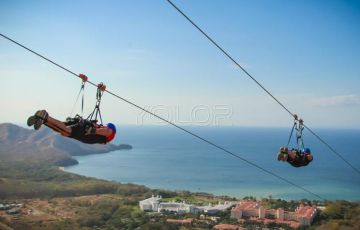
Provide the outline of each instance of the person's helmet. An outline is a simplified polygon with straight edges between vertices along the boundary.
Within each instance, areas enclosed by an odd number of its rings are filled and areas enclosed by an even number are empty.
[[[307,154],[311,154],[311,150],[308,148],[304,148],[303,152]]]
[[[114,124],[110,123],[109,124],[108,122],[107,127],[114,131],[115,134],[116,132],[116,128]]]

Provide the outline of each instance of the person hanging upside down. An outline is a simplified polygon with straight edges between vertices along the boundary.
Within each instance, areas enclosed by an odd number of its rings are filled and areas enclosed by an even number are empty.
[[[279,152],[278,155],[278,160],[281,161],[286,161],[294,167],[298,167],[307,166],[313,159],[313,157],[309,148],[305,148],[302,150],[292,149],[290,150],[289,151],[287,147],[281,147]]]
[[[38,110],[34,115],[29,117],[27,121],[28,127],[33,125],[35,130],[38,130],[41,126],[43,124],[55,131],[59,133],[63,136],[75,139],[84,143],[90,144],[94,144],[96,143],[101,144],[105,144],[113,140],[115,136],[116,132],[116,126],[109,122],[106,126],[96,124],[96,121],[89,121],[77,115],[75,118],[69,118],[64,122],[58,120],[52,117],[44,110]]]

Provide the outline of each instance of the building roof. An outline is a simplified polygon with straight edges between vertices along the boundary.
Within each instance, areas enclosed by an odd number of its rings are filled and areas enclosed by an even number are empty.
[[[168,223],[172,223],[187,224],[191,224],[193,222],[193,218],[188,218],[186,219],[168,219],[166,220]]]
[[[236,211],[240,211],[245,210],[254,209],[259,207],[259,203],[254,201],[241,201],[240,203],[236,205],[237,206],[232,209],[232,210]]]
[[[221,224],[214,226],[214,229],[219,230],[243,230],[243,228],[235,225],[227,224]]]
[[[295,211],[295,213],[299,216],[307,218],[311,218],[315,213],[316,211],[316,207],[312,206],[308,206],[300,205]]]
[[[162,198],[161,196],[153,196],[149,198],[144,200],[140,201],[141,204],[150,204],[155,202],[159,202]]]
[[[266,212],[270,213],[274,213],[277,211],[281,211],[285,214],[294,216],[298,221],[302,218],[306,219],[310,222],[311,222],[313,218],[317,211],[317,210],[316,206],[307,206],[301,205],[293,212],[285,211],[282,209],[276,209],[278,210],[270,209],[265,209]],[[237,212],[252,211],[256,210],[256,211],[261,207],[258,202],[252,201],[241,201],[237,206],[232,209],[232,211]],[[263,218],[265,219],[259,219],[256,214],[256,216],[250,217],[251,220],[256,220],[254,221],[269,223],[271,222],[287,224],[294,228],[298,228],[300,225],[300,223],[291,219],[286,220],[275,219],[277,220]]]

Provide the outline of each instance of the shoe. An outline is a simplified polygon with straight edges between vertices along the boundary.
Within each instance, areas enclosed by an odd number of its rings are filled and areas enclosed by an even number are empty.
[[[288,157],[288,154],[286,153],[279,152],[277,157],[278,161],[286,161]]]
[[[43,120],[39,119],[36,119],[35,123],[34,124],[34,128],[35,130],[39,130],[42,124],[43,124]]]
[[[42,124],[46,123],[48,117],[48,113],[44,110],[40,110],[35,113],[35,118],[34,129],[37,130],[41,127]]]
[[[27,120],[27,124],[29,127],[35,124],[36,120],[36,117],[34,116],[30,116]]]
[[[288,152],[288,148],[286,147],[281,147],[280,150],[281,153],[287,154]]]
[[[35,117],[37,117],[39,119],[44,120],[42,121],[46,122],[48,117],[48,112],[47,114],[46,110],[40,110],[35,113]]]

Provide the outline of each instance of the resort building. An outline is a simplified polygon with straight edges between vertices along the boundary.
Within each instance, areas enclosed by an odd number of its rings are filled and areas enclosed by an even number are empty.
[[[174,202],[171,202],[167,203],[160,203],[157,211],[160,212],[166,211],[171,212],[175,212],[180,214],[185,213],[190,213],[191,211],[192,205],[187,204],[183,202],[183,203]]]
[[[187,204],[184,202],[161,202],[162,197],[160,196],[152,196],[152,197],[139,202],[140,209],[143,211],[158,212],[173,212],[181,214],[184,213],[201,213],[212,214],[223,211],[230,208],[233,204],[229,202],[225,202],[224,204],[220,204],[213,206],[210,204],[207,206],[196,206],[191,204]]]
[[[220,204],[213,206],[210,204],[206,206],[193,206],[191,210],[192,213],[197,213],[201,212],[207,214],[216,214],[214,213],[225,211],[230,208],[233,204],[229,202],[225,202],[224,204]]]
[[[157,212],[159,207],[160,202],[162,198],[161,196],[156,196],[155,198],[154,194],[151,198],[146,199],[139,202],[140,209],[143,211],[148,211]]]
[[[287,224],[294,228],[297,228],[301,226],[309,226],[312,222],[315,216],[316,216],[317,210],[315,206],[307,206],[301,205],[293,212],[285,211],[281,208],[277,209],[267,209],[261,206],[258,202],[252,201],[242,201],[234,207],[231,211],[231,217],[239,220],[246,219],[267,223],[271,223],[272,222],[282,224]]]

